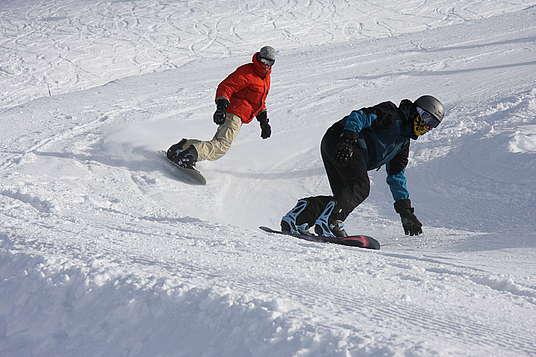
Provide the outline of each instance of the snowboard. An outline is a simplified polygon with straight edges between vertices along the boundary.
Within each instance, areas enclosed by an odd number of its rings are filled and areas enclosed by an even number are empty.
[[[380,244],[377,240],[372,237],[364,235],[354,235],[346,237],[330,237],[320,236],[313,234],[298,234],[300,233],[293,234],[289,232],[284,232],[279,230],[275,230],[264,226],[260,226],[259,228],[264,231],[269,233],[292,236],[297,238],[315,242],[330,243],[342,245],[353,246],[360,248],[379,250],[380,248]]]
[[[194,168],[190,169],[181,167],[172,161],[168,159],[165,151],[160,151],[160,153],[163,157],[163,158],[170,168],[174,176],[181,181],[187,183],[194,185],[206,185],[206,180],[202,174],[198,170]]]

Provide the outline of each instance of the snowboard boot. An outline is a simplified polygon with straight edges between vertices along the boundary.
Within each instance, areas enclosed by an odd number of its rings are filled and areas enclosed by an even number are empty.
[[[183,147],[187,140],[185,139],[183,139],[178,142],[179,143],[174,144],[167,150],[166,155],[169,160],[174,161],[174,160],[180,152],[184,150],[185,148]]]
[[[306,223],[301,224],[297,224],[297,219],[300,214],[304,211],[308,204],[308,201],[304,200],[299,200],[294,208],[293,208],[282,218],[281,223],[281,230],[284,232],[289,232],[293,234],[301,234],[310,235],[309,229],[309,225]]]
[[[330,217],[336,205],[336,201],[330,201],[326,206],[324,210],[315,222],[315,233],[320,236],[329,237],[346,237],[348,236],[344,229],[344,223],[340,220],[335,220],[331,221]]]
[[[198,158],[198,154],[197,151],[194,146],[190,145],[188,148],[178,153],[178,154],[172,161],[176,163],[179,167],[190,169],[194,169],[194,167],[196,163]]]

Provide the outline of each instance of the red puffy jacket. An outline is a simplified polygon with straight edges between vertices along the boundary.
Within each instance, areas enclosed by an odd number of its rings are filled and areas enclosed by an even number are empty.
[[[216,93],[216,99],[221,98],[226,98],[230,103],[226,111],[240,117],[243,123],[249,123],[259,113],[267,109],[265,102],[270,86],[270,77],[271,69],[267,70],[258,60],[258,52],[252,57],[252,62],[239,67],[218,85]]]

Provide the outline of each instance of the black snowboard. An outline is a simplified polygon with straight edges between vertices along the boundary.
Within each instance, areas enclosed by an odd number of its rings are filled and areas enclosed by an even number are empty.
[[[192,169],[184,168],[179,166],[175,163],[167,158],[166,152],[160,150],[160,153],[165,161],[168,165],[172,171],[175,177],[183,182],[195,185],[206,185],[206,180],[201,173],[197,170],[193,168]]]
[[[318,242],[331,243],[369,249],[380,250],[380,243],[375,239],[369,236],[363,235],[354,235],[346,237],[330,237],[320,236],[312,234],[304,235],[306,234],[292,234],[288,232],[284,232],[279,230],[275,230],[264,226],[260,226],[259,228],[264,231],[270,233],[293,236],[294,237],[310,241]]]

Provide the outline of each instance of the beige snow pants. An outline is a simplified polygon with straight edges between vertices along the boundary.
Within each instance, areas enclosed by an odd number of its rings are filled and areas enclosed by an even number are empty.
[[[186,143],[182,146],[187,149],[190,145],[194,146],[198,154],[198,161],[209,160],[213,161],[219,159],[224,156],[226,152],[230,149],[232,143],[238,134],[242,125],[242,121],[240,117],[231,113],[227,113],[225,121],[222,125],[219,125],[213,138],[209,141],[203,141],[195,139],[187,139]]]

